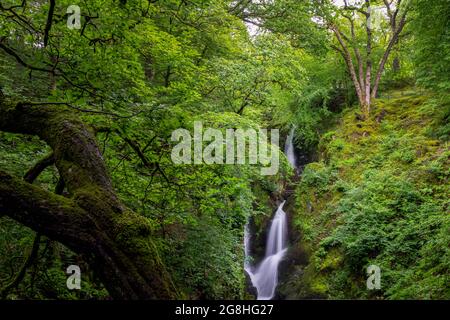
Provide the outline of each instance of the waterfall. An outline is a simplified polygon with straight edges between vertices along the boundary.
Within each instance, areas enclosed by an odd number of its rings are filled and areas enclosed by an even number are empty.
[[[244,242],[245,258],[244,269],[248,274],[253,285],[257,290],[257,300],[269,300],[273,298],[275,294],[275,290],[278,283],[278,267],[287,250],[287,238],[288,230],[286,214],[283,209],[286,199],[279,206],[272,220],[266,242],[266,250],[264,258],[260,264],[253,267],[248,260],[250,256],[250,234],[248,225],[245,226],[244,237]],[[293,143],[295,128],[293,125],[286,140],[285,147],[285,153],[291,166],[297,170],[297,161]]]
[[[286,213],[282,210],[285,203],[284,200],[279,206],[271,223],[267,239],[265,256],[261,263],[253,269],[247,259],[244,267],[248,274],[254,287],[256,287],[258,295],[257,300],[268,300],[272,299],[275,293],[275,289],[278,283],[278,266],[287,250],[287,222]],[[250,237],[247,225],[244,234],[244,241],[246,257],[249,257],[249,245]]]
[[[285,153],[289,162],[293,168],[296,168],[296,158],[294,150],[293,140],[295,131],[295,127],[293,126],[290,131],[289,135],[287,137],[285,145]]]

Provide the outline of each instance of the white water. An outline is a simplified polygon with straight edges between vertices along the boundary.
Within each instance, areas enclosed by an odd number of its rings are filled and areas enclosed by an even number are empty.
[[[278,267],[287,250],[287,235],[288,231],[286,213],[282,210],[286,201],[283,201],[279,206],[271,223],[267,239],[265,256],[261,263],[257,266],[253,267],[248,260],[250,256],[250,233],[248,229],[248,224],[245,228],[244,236],[245,260],[244,269],[249,274],[252,284],[257,290],[257,300],[269,300],[273,298],[275,294],[275,290],[278,283]],[[292,127],[285,144],[285,153],[289,162],[293,168],[296,168],[296,159],[293,142],[295,127]]]
[[[283,257],[286,252],[287,242],[287,223],[286,214],[282,209],[285,202],[284,200],[278,208],[272,221],[267,239],[265,256],[261,263],[253,269],[247,259],[244,267],[251,279],[253,286],[256,287],[258,295],[257,300],[268,300],[272,299],[275,293],[275,289],[278,283],[278,266]],[[245,228],[245,251],[246,257],[249,257],[249,240],[250,242],[248,227]]]
[[[285,153],[288,160],[292,167],[295,168],[296,166],[296,157],[294,151],[293,140],[295,131],[295,127],[293,126],[288,136],[287,137],[285,145]]]

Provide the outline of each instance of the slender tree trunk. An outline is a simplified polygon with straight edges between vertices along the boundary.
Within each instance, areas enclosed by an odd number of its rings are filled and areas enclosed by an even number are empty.
[[[393,60],[392,66],[394,73],[398,73],[400,71],[401,67],[400,59],[398,55],[396,55]]]
[[[406,12],[402,17],[396,30],[393,34],[390,40],[382,58],[379,65],[376,76],[372,91],[372,98],[376,98],[381,78],[384,71],[385,65],[388,59],[390,54],[393,47],[398,41],[399,36],[404,27],[406,23]]]
[[[347,66],[351,78],[356,91],[359,102],[361,106],[364,105],[365,100],[364,93],[364,88],[360,86],[360,82],[357,77],[352,59],[351,55],[338,28],[335,26],[333,26],[332,29],[336,36],[340,44],[342,49],[338,49],[341,53]]]
[[[367,36],[366,53],[366,63],[365,94],[365,101],[363,106],[363,110],[367,118],[370,114],[371,98],[371,89],[372,81],[371,83],[372,63],[371,57],[372,51],[372,39],[371,20],[370,22],[371,16],[371,5],[369,0],[366,0],[367,9],[366,20],[366,32]]]
[[[329,21],[329,26],[335,35],[341,47],[333,46],[343,57],[346,64],[358,98],[361,107],[365,115],[369,115],[372,100],[376,98],[381,78],[387,61],[394,45],[398,43],[399,36],[403,29],[406,22],[406,16],[408,9],[408,5],[400,9],[400,1],[397,1],[395,10],[394,12],[392,7],[393,3],[386,0],[384,1],[391,25],[392,36],[379,63],[374,80],[372,78],[373,64],[371,55],[372,51],[372,32],[370,23],[371,15],[371,0],[365,0],[365,4],[364,8],[358,8],[354,6],[350,6],[347,1],[343,1],[345,6],[342,10],[346,13],[341,12],[341,16],[345,17],[350,23],[350,29],[352,36],[352,41],[341,32],[333,21]],[[363,14],[366,19],[366,27],[367,40],[366,49],[366,69],[364,74],[362,58],[358,48],[354,29],[355,27],[353,17],[347,13],[348,12]],[[347,45],[352,45],[358,65],[358,77],[353,64],[352,57]],[[394,64],[399,61],[394,58]]]
[[[366,116],[370,115],[371,97],[371,65],[369,62],[367,65],[366,76],[365,84],[366,82],[365,95],[365,100],[363,106],[363,110]]]

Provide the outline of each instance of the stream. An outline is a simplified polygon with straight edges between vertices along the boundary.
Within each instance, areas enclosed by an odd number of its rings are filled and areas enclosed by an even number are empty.
[[[245,226],[244,239],[245,259],[244,268],[251,280],[252,284],[257,289],[257,300],[271,300],[275,295],[275,291],[278,284],[278,267],[287,251],[288,239],[288,229],[286,213],[283,209],[286,199],[279,205],[271,222],[266,242],[266,246],[265,255],[262,261],[258,265],[253,266],[248,262],[250,255],[250,234],[248,225]],[[293,139],[295,131],[293,126],[286,140],[285,149],[285,153],[289,162],[293,168],[296,168],[296,159],[294,151]]]

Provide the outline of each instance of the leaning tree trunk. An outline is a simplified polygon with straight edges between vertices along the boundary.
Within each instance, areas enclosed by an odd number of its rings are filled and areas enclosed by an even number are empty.
[[[67,187],[70,197],[66,198],[46,191],[0,170],[0,214],[4,214],[40,233],[60,242],[76,252],[82,254],[98,273],[104,285],[114,299],[169,299],[177,297],[177,292],[152,240],[150,224],[145,218],[135,213],[122,204],[115,194],[101,154],[91,131],[73,112],[64,107],[52,105],[32,105],[22,104],[14,105],[0,101],[0,130],[6,132],[35,135],[46,141],[53,150],[56,166]]]

